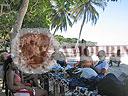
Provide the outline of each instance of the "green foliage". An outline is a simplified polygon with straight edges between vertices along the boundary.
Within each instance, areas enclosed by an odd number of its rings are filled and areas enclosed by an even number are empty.
[[[63,36],[59,35],[56,35],[54,36],[57,41],[61,44],[64,42],[65,38]]]
[[[67,25],[72,26],[73,24],[73,23],[70,18],[71,18],[70,14],[71,4],[70,0],[69,1],[67,0],[53,0],[51,3],[51,10],[49,12],[50,21],[52,22],[51,25],[51,29],[54,29],[54,27],[56,32],[59,28],[62,32],[62,30],[67,30]]]
[[[76,44],[78,39],[76,38],[66,38],[60,35],[56,35],[53,37],[55,37],[57,41],[61,44],[66,43],[71,44],[72,43]],[[97,42],[87,41],[83,39],[79,41],[81,42],[80,43],[86,44],[88,46],[96,46]]]
[[[50,24],[49,18],[48,20],[46,13],[45,15],[45,11],[48,7],[47,8],[48,4],[48,1],[44,0],[30,0],[30,1],[29,5],[28,10],[24,19],[23,26],[24,27],[33,28],[42,27],[49,28]]]
[[[104,9],[105,5],[104,4],[109,1],[118,1],[116,0],[30,0],[29,6],[26,14],[24,19],[22,27],[34,28],[37,27],[43,27],[48,28],[55,29],[55,33],[59,28],[62,32],[62,30],[67,30],[67,25],[71,26],[75,23],[72,21],[78,21],[81,16],[85,13],[84,17],[86,22],[91,21],[94,23],[96,23],[97,19],[99,16],[99,15],[94,5],[95,5],[103,9]],[[16,20],[16,16],[21,5],[23,0],[0,0],[0,4],[10,4],[10,6],[4,10],[3,11],[9,10],[7,11],[10,11],[6,14],[0,15],[0,38],[8,39],[9,37],[9,33]],[[75,42],[76,39],[73,40],[73,41],[68,38],[67,41]],[[60,38],[59,38],[60,41],[64,39]]]
[[[71,43],[76,43],[77,42],[77,38],[65,38],[64,42]]]
[[[48,28],[50,27],[50,21],[45,12],[45,10],[47,10],[49,2],[48,1],[50,0],[30,0],[30,1],[29,5],[28,10],[24,19],[22,27],[31,28],[43,27]],[[4,39],[9,39],[9,33],[16,20],[16,17],[21,4],[22,0],[2,0],[1,2],[0,0],[0,4],[10,4],[10,8],[9,13],[4,14],[0,16],[0,40],[1,38]]]
[[[61,44],[65,42],[68,43],[76,43],[77,42],[77,38],[64,38],[63,36],[59,35],[55,35],[56,40]]]
[[[13,24],[14,24],[16,18],[14,17],[16,17],[16,13],[10,13],[12,14],[7,14],[0,16],[0,22],[1,20],[0,25],[0,39],[9,39],[9,33],[11,29]]]

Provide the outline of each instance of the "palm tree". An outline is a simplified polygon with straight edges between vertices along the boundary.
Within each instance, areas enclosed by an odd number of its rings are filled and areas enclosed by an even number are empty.
[[[59,28],[62,32],[62,30],[67,30],[67,25],[72,26],[73,24],[71,19],[71,15],[70,15],[69,11],[71,7],[70,4],[71,6],[72,0],[52,0],[51,5],[50,18],[52,23],[51,24],[51,29],[55,29],[54,33],[53,34],[54,36],[56,32]]]
[[[89,15],[87,16],[83,15],[85,16],[83,18],[86,18],[86,19],[85,20],[83,19],[83,21],[82,26],[85,26],[84,25],[84,21],[85,21],[88,20],[86,21],[90,20],[95,21],[98,16],[97,14],[98,14],[96,10],[95,11],[95,6],[92,5],[94,5],[102,7],[102,3],[104,6],[104,2],[113,1],[118,1],[116,0],[36,0],[38,3],[38,1],[42,1],[43,2],[42,4],[44,8],[41,12],[43,12],[42,14],[46,15],[46,19],[49,20],[45,22],[50,22],[51,25],[51,29],[55,29],[54,35],[55,33],[59,28],[62,32],[63,28],[65,30],[67,30],[67,25],[71,26],[73,25],[74,15],[76,15],[76,17],[80,17],[81,12],[83,14]],[[16,22],[14,25],[13,29],[14,32],[18,32],[21,28],[24,17],[24,16],[26,13],[28,6],[29,2],[29,0],[17,0],[9,1],[11,0],[6,0],[10,5],[10,1],[13,6],[17,5],[17,3],[19,7],[18,7],[19,11]],[[81,34],[82,28],[84,27],[81,27],[80,36]],[[45,14],[45,12],[47,12],[47,10],[49,14]],[[32,1],[30,0],[30,1],[31,3]],[[46,8],[46,11],[43,11],[45,10]],[[49,15],[50,17],[50,18],[48,17]],[[87,18],[91,18],[89,19],[87,19]],[[70,13],[72,12],[73,14]],[[76,21],[78,20],[77,18]],[[19,8],[20,7],[20,10]],[[74,10],[71,10],[72,9]]]
[[[87,23],[91,21],[92,21],[92,24],[96,24],[98,17],[99,19],[99,14],[96,9],[97,8],[99,7],[100,8],[104,10],[105,6],[106,6],[107,2],[106,0],[76,0],[76,4],[73,9],[72,11],[73,13],[71,14],[75,14],[76,19],[75,20],[76,23],[79,19],[80,18],[82,17],[83,18],[80,30],[78,39],[77,43],[78,43],[81,36],[82,30],[85,23],[86,22]]]
[[[79,34],[79,38],[78,40],[80,39],[83,27],[86,21],[86,23],[87,23],[91,21],[92,21],[92,24],[96,24],[97,21],[99,17],[99,14],[97,10],[96,9],[96,8],[100,8],[104,10],[106,5],[109,0],[56,0],[51,0],[51,8],[50,10],[52,11],[49,11],[51,24],[51,29],[55,29],[53,34],[54,36],[56,32],[59,28],[62,32],[63,28],[65,30],[67,30],[67,25],[71,26],[71,28],[74,23],[72,21],[76,22],[82,17],[83,19],[80,30]],[[111,1],[118,1],[116,0],[110,0]]]

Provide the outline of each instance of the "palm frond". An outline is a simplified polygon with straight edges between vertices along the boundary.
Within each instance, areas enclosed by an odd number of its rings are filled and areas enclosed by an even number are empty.
[[[94,5],[103,9],[104,10],[107,5],[107,4],[106,0],[91,0],[92,5]]]
[[[67,21],[70,27],[72,27],[73,23],[67,15]]]

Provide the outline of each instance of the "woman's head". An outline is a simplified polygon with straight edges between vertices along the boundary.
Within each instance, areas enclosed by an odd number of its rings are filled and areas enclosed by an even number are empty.
[[[117,52],[117,56],[120,56],[121,54],[120,49],[118,49]]]
[[[86,61],[82,61],[81,66],[82,67],[88,67],[92,66],[92,61],[88,61],[84,60]]]
[[[10,57],[5,61],[6,65],[6,69],[17,69],[17,67],[13,62],[12,58]]]
[[[105,60],[106,54],[104,50],[100,50],[97,55],[100,60]]]
[[[89,56],[89,52],[88,48],[85,48],[84,50],[84,54],[85,56]]]
[[[85,57],[85,59],[81,61],[81,67],[88,67],[92,66],[93,62],[92,58],[90,57]]]

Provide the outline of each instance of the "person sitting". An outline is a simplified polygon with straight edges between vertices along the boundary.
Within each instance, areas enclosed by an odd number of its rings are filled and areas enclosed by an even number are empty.
[[[79,68],[82,72],[80,76],[81,78],[76,80],[76,79],[71,82],[69,87],[74,89],[76,86],[80,86],[81,87],[85,86],[88,88],[88,90],[95,90],[97,89],[99,94],[103,95],[112,96],[127,96],[124,91],[125,91],[123,87],[124,87],[124,82],[122,82],[112,73],[108,73],[107,75],[108,68],[108,64],[105,60],[105,52],[102,50],[98,52],[98,55],[100,60],[99,64],[101,64],[100,66],[96,65],[99,67],[100,67],[102,68],[97,71],[99,72],[98,75],[96,71],[92,69],[92,60],[86,59],[88,60],[84,59],[83,59],[81,64],[81,68]],[[102,78],[100,77],[103,76]],[[85,85],[90,85],[88,86]],[[113,90],[110,90],[111,89]]]
[[[4,65],[3,63],[3,83],[2,88],[5,89],[5,94],[8,95],[8,90],[6,86],[6,75],[7,67],[10,61],[11,63],[12,61],[13,60],[9,59],[11,57],[10,53],[9,53],[6,51],[2,53],[3,61]]]
[[[98,74],[105,75],[108,73],[109,65],[107,61],[105,59],[106,55],[104,50],[100,50],[98,53],[98,55],[97,55],[99,59],[99,62],[95,65],[93,66],[95,67],[93,67]]]
[[[110,57],[110,62],[109,60],[110,67],[113,66],[113,62],[115,62],[115,54],[113,53]]]
[[[94,75],[94,77],[97,76],[97,73],[90,67],[93,66],[93,62],[92,58],[89,54],[89,51],[87,47],[85,48],[84,48],[83,52],[84,50],[83,55],[80,56],[80,62],[74,65],[76,66],[73,66],[77,68],[78,66],[78,70],[82,72],[80,77],[89,78],[93,77]]]
[[[123,87],[125,86],[123,85],[124,83],[119,80],[113,73],[107,73],[109,74],[104,73],[107,74],[101,78],[99,73],[98,75],[96,72],[96,71],[91,68],[92,64],[92,62],[91,62],[92,60],[83,60],[81,65],[81,69],[82,73],[80,76],[81,77],[79,81],[80,83],[78,84],[82,83],[80,82],[85,83],[84,87],[86,84],[89,85],[89,87],[87,86],[88,90],[95,90],[97,87],[98,92],[102,95],[113,96],[126,96],[124,92],[125,91]],[[109,90],[112,88],[114,90]],[[104,70],[108,70],[106,69],[101,69]],[[102,71],[105,72],[107,71]],[[101,50],[100,52],[102,52]],[[103,56],[105,56],[104,54]],[[82,85],[84,84],[80,84]]]
[[[32,87],[27,85],[22,82],[23,80],[22,81],[22,76],[19,71],[17,67],[13,62],[14,61],[10,62],[9,62],[7,71],[6,72],[6,78],[7,86],[10,91],[15,93],[18,92],[22,92],[22,91],[26,93],[27,92],[31,94],[29,95],[40,96],[48,96],[48,95],[47,91],[46,91],[42,89],[40,89],[36,87]]]
[[[119,67],[119,66],[121,62],[120,58],[121,60],[120,49],[118,49],[117,52],[116,56],[115,54],[112,54],[111,58],[110,56],[110,61],[109,62],[110,66],[113,66],[113,63],[116,63],[118,67]]]
[[[77,75],[80,75],[79,76],[79,78],[75,79],[74,79],[70,82],[70,86],[69,86],[72,90],[72,85],[74,90],[74,86],[77,85],[75,86],[86,87],[90,89],[88,90],[93,90],[97,87],[95,87],[96,83],[95,85],[96,82],[95,81],[98,75],[95,70],[94,70],[90,67],[93,65],[93,61],[92,58],[88,58],[87,60],[87,58],[83,56],[81,60],[79,68],[77,70],[79,71],[77,73],[81,73]],[[77,74],[75,75],[76,77]],[[74,83],[75,81],[75,85]]]
[[[81,67],[79,68],[78,69],[83,72],[81,73],[80,77],[88,78],[87,79],[94,77],[96,77],[98,75],[95,70],[94,70],[90,67],[94,64],[91,63],[93,62],[91,57],[89,60],[89,58],[87,59],[86,57],[82,59],[84,60],[81,61]]]
[[[86,48],[84,48],[83,52],[84,53],[80,52],[80,62],[79,62],[75,64],[74,63],[74,67],[81,67],[81,65],[83,62],[83,60],[87,60],[88,62],[88,59],[91,63],[93,66],[93,61],[91,56],[89,55],[89,51],[87,46]],[[90,60],[91,60],[92,61],[90,61]]]

